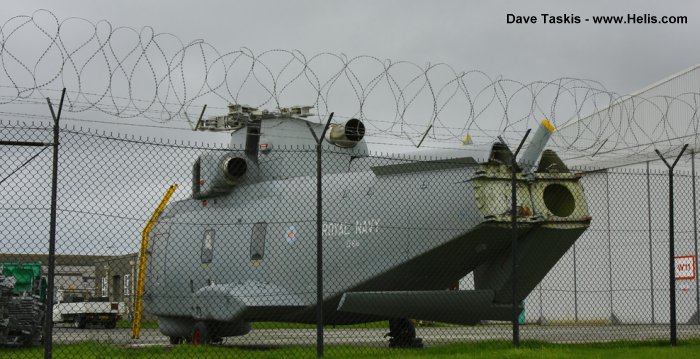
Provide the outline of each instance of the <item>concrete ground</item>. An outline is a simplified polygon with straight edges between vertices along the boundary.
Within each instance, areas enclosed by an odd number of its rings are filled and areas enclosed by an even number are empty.
[[[523,325],[520,330],[521,340],[535,340],[558,343],[570,343],[603,342],[621,340],[669,339],[669,325]],[[77,329],[66,327],[56,327],[54,331],[53,343],[74,343],[88,341],[133,346],[169,345],[168,338],[164,336],[156,329],[142,329],[141,339],[131,339],[131,329],[107,329],[99,328]],[[450,343],[492,340],[512,340],[512,329],[510,324],[489,324],[469,327],[416,327],[418,336],[423,338],[426,346],[431,346]],[[253,331],[245,336],[225,338],[223,345],[247,347],[307,346],[314,346],[316,342],[316,329],[262,329]],[[374,328],[368,329],[343,329],[326,328],[323,341],[328,345],[340,345],[387,346],[387,339],[383,337],[389,329]],[[700,325],[678,325],[678,339],[700,338]]]

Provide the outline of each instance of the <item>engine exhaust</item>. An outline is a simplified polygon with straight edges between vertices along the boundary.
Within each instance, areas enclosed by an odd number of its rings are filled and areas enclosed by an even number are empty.
[[[363,139],[365,132],[365,125],[358,119],[353,118],[349,120],[344,124],[331,124],[329,129],[326,133],[325,140],[338,147],[345,148],[351,148],[356,146],[358,142]]]

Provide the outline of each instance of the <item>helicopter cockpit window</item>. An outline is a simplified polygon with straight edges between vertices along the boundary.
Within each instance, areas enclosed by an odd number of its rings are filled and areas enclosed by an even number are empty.
[[[252,232],[250,252],[251,257],[249,258],[252,260],[258,261],[263,259],[265,246],[266,229],[267,223],[262,222],[260,223],[256,223],[253,225]]]
[[[201,260],[202,264],[207,264],[212,262],[213,258],[213,247],[215,235],[215,230],[205,230],[201,250]]]

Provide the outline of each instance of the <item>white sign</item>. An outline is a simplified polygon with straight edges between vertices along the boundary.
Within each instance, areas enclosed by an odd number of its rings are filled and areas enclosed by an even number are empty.
[[[108,278],[105,276],[101,279],[102,297],[107,297],[109,296],[108,283]]]
[[[128,274],[124,274],[123,279],[123,295],[126,296],[130,296],[131,294],[131,286],[130,275]]]
[[[695,279],[696,273],[695,256],[675,256],[675,280],[686,280]]]

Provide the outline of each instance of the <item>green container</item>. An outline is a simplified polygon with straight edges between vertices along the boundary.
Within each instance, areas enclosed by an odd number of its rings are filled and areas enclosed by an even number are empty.
[[[14,277],[16,280],[16,284],[12,291],[15,294],[20,294],[25,292],[33,294],[41,294],[39,293],[34,293],[36,288],[42,289],[40,291],[45,291],[41,275],[42,262],[30,262],[26,263],[12,262],[0,262],[0,266],[2,266],[2,274],[6,277]]]

